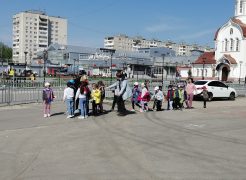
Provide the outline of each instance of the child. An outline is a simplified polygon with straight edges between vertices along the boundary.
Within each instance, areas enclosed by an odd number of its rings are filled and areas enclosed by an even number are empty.
[[[85,104],[87,104],[87,100],[86,96],[88,92],[87,91],[87,83],[85,82],[81,82],[81,85],[79,89],[77,91],[75,100],[76,98],[76,101],[79,97],[79,103],[80,113],[81,115],[77,118],[81,119],[84,119],[88,117],[87,105]]]
[[[72,86],[71,82],[68,82],[67,84],[67,88],[65,88],[64,92],[63,101],[66,102],[68,115],[67,118],[71,118],[74,117],[74,89],[70,87]]]
[[[50,117],[51,116],[50,112],[51,114],[51,103],[55,97],[53,91],[50,87],[50,83],[46,82],[45,85],[45,89],[43,89],[43,95],[42,97],[44,105],[44,115],[45,119],[46,117]]]
[[[99,81],[98,83],[98,87],[101,93],[100,104],[99,103],[100,111],[102,114],[103,112],[103,101],[105,98],[105,86],[103,82],[104,81]]]
[[[182,93],[181,87],[179,84],[178,88],[177,86],[174,92],[174,96],[173,109],[175,110],[179,109],[182,110],[182,104],[184,97]]]
[[[142,89],[141,96],[141,105],[142,109],[141,107],[140,112],[144,112],[148,111],[149,107],[148,109],[148,103],[150,100],[150,93],[148,89],[147,83],[142,83],[141,85]]]
[[[154,102],[153,111],[155,109],[155,105],[157,107],[157,111],[161,111],[163,109],[161,109],[164,96],[163,93],[159,88],[160,87],[156,87],[154,88],[155,92],[154,97]]]
[[[168,104],[167,105],[167,110],[172,110],[173,108],[173,103],[174,91],[172,85],[170,85],[168,86],[167,99],[166,97],[167,101]]]
[[[93,89],[91,93],[92,103],[93,114],[96,115],[98,114],[98,106],[100,109],[101,94],[101,93],[99,89],[97,84],[94,84],[92,85]]]
[[[206,108],[206,102],[208,99],[209,98],[208,93],[206,86],[203,86],[202,89],[203,89],[202,93],[204,105],[204,108]]]
[[[135,81],[134,86],[132,90],[132,96],[131,100],[132,104],[132,110],[131,111],[135,112],[135,105],[139,107],[140,109],[141,107],[139,103],[141,103],[139,101],[139,97],[141,93],[140,88],[139,90],[138,85],[139,85],[137,81],[136,83]]]

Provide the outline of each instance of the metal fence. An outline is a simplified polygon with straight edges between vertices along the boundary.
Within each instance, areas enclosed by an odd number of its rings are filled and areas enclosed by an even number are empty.
[[[19,104],[29,103],[42,102],[42,94],[43,86],[42,82],[41,82],[37,84],[30,84],[30,82],[25,82],[19,83],[12,81],[7,81],[9,82],[5,82],[5,84],[1,84],[0,89],[0,106]],[[65,82],[61,83],[62,82],[53,81],[52,86],[52,88],[56,97],[56,101],[61,101],[63,97],[63,94],[65,86]],[[241,84],[227,84],[231,87],[235,88],[239,96],[246,96],[246,86]],[[157,86],[161,85],[161,81],[150,81],[150,86],[149,88],[152,93],[153,91],[155,86]],[[114,96],[113,95],[112,91],[108,90],[107,92],[106,90],[106,98],[110,98]],[[167,86],[169,85],[170,81],[165,81],[164,84],[163,91],[166,92],[167,90]],[[129,86],[133,88],[133,83],[137,80],[129,80]],[[107,81],[104,81],[106,87],[110,85],[110,80],[105,80]],[[96,80],[90,80],[90,84],[99,82]],[[140,85],[142,81],[143,83],[145,79],[141,79],[138,81]]]

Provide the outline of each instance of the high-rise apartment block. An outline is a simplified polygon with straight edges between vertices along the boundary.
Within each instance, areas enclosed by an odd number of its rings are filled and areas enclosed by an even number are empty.
[[[114,49],[122,51],[138,51],[139,48],[143,48],[160,47],[165,47],[174,50],[178,56],[190,56],[191,54],[191,50],[211,51],[213,49],[207,46],[200,46],[195,44],[191,45],[184,43],[177,43],[170,41],[161,41],[156,39],[148,40],[142,37],[129,37],[125,35],[116,35],[118,36],[105,37],[104,40],[104,47],[107,48]]]
[[[67,43],[67,20],[63,18],[59,17],[48,16],[45,12],[39,11],[26,11],[17,14],[13,16],[13,61],[19,63],[25,63],[29,64],[33,58],[37,57],[37,52],[43,50],[53,43],[63,44],[66,45]]]

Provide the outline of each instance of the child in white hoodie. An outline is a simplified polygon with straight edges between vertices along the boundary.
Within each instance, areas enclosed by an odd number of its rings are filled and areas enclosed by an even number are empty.
[[[161,107],[162,109],[162,104],[164,97],[163,92],[158,88],[160,87],[156,87],[154,88],[155,92],[154,97],[153,95],[154,102],[153,111],[156,105],[157,111],[161,111],[162,110]]]
[[[67,86],[64,90],[64,92],[63,101],[66,102],[67,110],[68,114],[67,118],[71,118],[74,117],[74,89],[70,87],[73,85],[69,82],[68,81]]]

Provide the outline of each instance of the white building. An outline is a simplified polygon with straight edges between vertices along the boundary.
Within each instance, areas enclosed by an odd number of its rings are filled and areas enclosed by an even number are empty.
[[[156,39],[148,40],[142,37],[129,37],[125,35],[116,35],[118,36],[114,36],[106,37],[104,39],[104,47],[107,48],[114,49],[122,51],[138,51],[138,49],[142,48],[146,48],[163,47],[171,49],[175,51],[178,56],[189,56],[193,53],[191,53],[192,50],[211,51],[210,47],[199,46],[195,44],[194,45],[190,45],[185,43],[177,43],[170,41],[161,41]]]
[[[20,63],[25,63],[29,64],[33,58],[37,57],[37,52],[43,50],[48,47],[51,43],[67,44],[67,20],[63,18],[50,16],[46,15],[44,12],[36,11],[26,11],[17,14],[13,16],[13,61]]]
[[[213,55],[206,53],[199,58],[194,64],[193,75],[198,78],[200,78],[203,76],[210,79],[218,79],[224,81],[235,81],[244,80],[246,73],[246,50],[245,52],[246,46],[246,0],[236,0],[235,11],[235,16],[222,26],[217,31],[215,35],[215,51]]]

